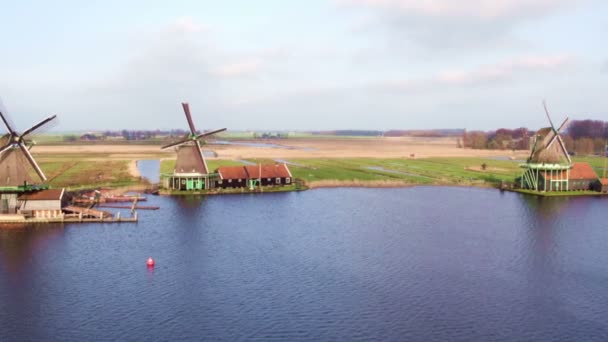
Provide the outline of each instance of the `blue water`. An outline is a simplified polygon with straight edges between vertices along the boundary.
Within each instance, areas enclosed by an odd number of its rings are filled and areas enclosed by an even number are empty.
[[[162,206],[160,211],[141,212],[139,224],[80,224],[0,229],[0,341],[236,341],[243,340],[274,341],[607,341],[608,333],[608,229],[606,225],[608,198],[538,198],[494,190],[444,187],[418,187],[401,189],[335,189],[288,193],[199,197],[149,197],[147,204]],[[151,270],[144,265],[150,255],[156,259],[157,266]]]
[[[303,150],[308,151],[314,151],[318,149],[314,148],[304,147],[299,147],[280,144],[271,143],[257,142],[235,141],[225,141],[220,140],[216,141],[213,141],[213,144],[224,145],[238,145],[252,147],[266,148],[287,149]]]
[[[146,179],[151,183],[155,184],[160,182],[160,160],[137,160],[137,166],[138,170],[141,176]]]

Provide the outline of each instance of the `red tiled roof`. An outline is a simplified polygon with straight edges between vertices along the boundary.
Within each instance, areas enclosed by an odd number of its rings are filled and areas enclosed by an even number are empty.
[[[572,167],[569,171],[569,180],[579,180],[598,179],[597,175],[591,166],[587,163],[583,162],[573,163]],[[558,170],[560,171],[546,172],[541,172],[544,178],[549,180],[552,179],[561,180],[566,178],[566,170]]]
[[[224,166],[217,169],[217,171],[220,175],[220,179],[247,179],[248,175],[245,168],[242,166]]]
[[[18,198],[18,200],[29,200],[27,201],[36,200],[61,200],[64,193],[64,189],[48,189],[46,190],[42,190],[31,193],[22,194]]]
[[[290,172],[288,168],[285,164],[277,164],[271,165],[265,164],[267,165],[251,165],[245,166],[250,179],[261,178],[285,178],[292,177]],[[261,176],[259,175],[261,170]]]
[[[570,178],[571,180],[580,179],[597,179],[598,177],[594,170],[593,169],[588,163],[581,162],[579,163],[573,163],[572,169],[570,171]]]
[[[608,186],[608,178],[601,178],[600,181],[602,185]]]

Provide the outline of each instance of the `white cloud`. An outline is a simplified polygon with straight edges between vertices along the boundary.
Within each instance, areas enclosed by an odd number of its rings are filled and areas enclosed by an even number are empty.
[[[392,40],[410,42],[426,48],[447,50],[466,49],[477,47],[502,46],[517,40],[513,37],[513,29],[522,23],[552,15],[558,11],[585,1],[567,0],[431,0],[424,1],[416,0],[336,0],[342,9],[362,9],[367,15],[364,24],[368,31],[383,29],[388,31]],[[357,22],[357,30],[362,31],[361,22]]]

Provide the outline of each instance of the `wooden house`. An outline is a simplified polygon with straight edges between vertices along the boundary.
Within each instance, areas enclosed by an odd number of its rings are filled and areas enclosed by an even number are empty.
[[[249,165],[245,166],[246,170],[250,180],[258,180],[262,186],[275,186],[288,185],[292,183],[292,176],[290,171],[286,164],[282,164],[264,165]]]
[[[267,164],[263,165],[232,166],[220,167],[215,172],[219,175],[215,186],[219,188],[232,188],[262,186],[280,186],[292,184],[293,178],[289,169],[286,164]]]
[[[64,197],[65,192],[64,189],[49,189],[28,193],[24,193],[17,198],[19,210],[20,213],[27,217],[44,218],[54,218],[61,217]]]
[[[247,186],[248,176],[247,171],[244,166],[226,166],[218,168],[216,172],[219,177],[216,181],[216,188],[241,188]]]

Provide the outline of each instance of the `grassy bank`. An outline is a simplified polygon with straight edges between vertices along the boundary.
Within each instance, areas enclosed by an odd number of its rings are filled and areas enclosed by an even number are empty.
[[[476,185],[497,186],[503,181],[511,181],[522,172],[518,163],[514,161],[506,161],[477,158],[440,158],[418,159],[386,159],[364,158],[334,158],[332,159],[298,159],[288,160],[290,169],[294,178],[304,181],[307,186],[314,187],[364,186],[377,187],[389,187],[413,185]],[[245,165],[241,162],[228,160],[209,160],[208,164],[211,171],[221,166],[232,165]],[[161,164],[161,173],[171,173],[175,164],[175,160],[164,160]],[[254,163],[276,163],[272,160],[245,160]]]

